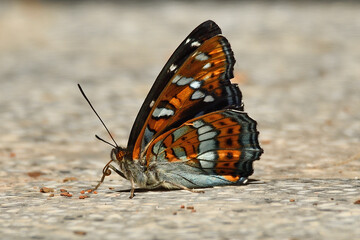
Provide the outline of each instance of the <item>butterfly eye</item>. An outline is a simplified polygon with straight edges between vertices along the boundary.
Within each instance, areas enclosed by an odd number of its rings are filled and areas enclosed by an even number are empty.
[[[113,161],[118,161],[118,156],[117,158],[118,152],[116,148],[115,148],[113,149],[112,150],[110,156]]]

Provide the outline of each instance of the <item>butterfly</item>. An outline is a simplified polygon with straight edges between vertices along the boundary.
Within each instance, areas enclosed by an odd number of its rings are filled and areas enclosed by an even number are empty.
[[[259,144],[258,138],[257,123],[245,113],[241,92],[238,86],[230,81],[233,76],[233,70],[235,59],[228,40],[221,34],[221,30],[215,22],[208,20],[196,27],[185,39],[174,52],[159,74],[139,111],[130,133],[127,148],[119,147],[108,131],[115,144],[111,152],[111,161],[104,167],[102,179],[95,188],[96,190],[112,170],[131,182],[131,191],[130,198],[134,197],[135,186],[147,189],[153,189],[161,187],[169,189],[181,189],[197,192],[196,188],[202,188],[225,185],[244,184],[253,172],[253,162],[259,159],[263,151]]]

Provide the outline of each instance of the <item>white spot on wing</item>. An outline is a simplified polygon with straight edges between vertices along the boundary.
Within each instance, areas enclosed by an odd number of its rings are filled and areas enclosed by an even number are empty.
[[[215,100],[213,96],[209,95],[207,95],[204,99],[203,101],[206,102],[213,102]]]
[[[192,124],[195,128],[199,128],[205,124],[202,120],[197,120],[192,123]]]
[[[195,59],[199,61],[204,61],[209,59],[209,56],[201,52],[200,53],[196,55]]]
[[[158,142],[154,144],[152,151],[156,154],[157,154],[165,149],[163,146],[163,141],[158,141]]]
[[[173,78],[172,83],[175,83],[181,79],[183,77],[181,75],[177,75]]]
[[[176,141],[185,134],[186,134],[187,131],[189,131],[190,127],[186,125],[184,126],[183,126],[175,130],[172,134],[173,134],[173,139],[174,137],[173,141],[175,142]]]
[[[207,132],[211,131],[213,128],[211,126],[207,125],[203,126],[198,129],[198,134],[200,135]]]
[[[174,111],[170,109],[164,108],[155,108],[155,109],[152,114],[153,117],[164,117],[162,116],[168,117],[174,115]]]
[[[194,81],[190,83],[190,87],[194,89],[196,89],[200,88],[201,84],[201,82],[199,81]]]
[[[206,133],[205,133],[201,135],[199,135],[198,139],[200,140],[198,141],[203,141],[205,140],[212,139],[217,136],[217,132],[213,131],[211,131]]]
[[[194,92],[191,97],[192,100],[203,98],[205,95],[206,94],[201,91],[198,90]]]
[[[199,153],[201,154],[209,151],[212,150],[216,149],[216,141],[213,139],[209,139],[211,140],[208,140],[200,142],[199,147]]]
[[[145,147],[146,144],[149,143],[154,135],[154,132],[150,131],[147,125],[144,132],[144,138],[141,144],[142,147]]]
[[[216,154],[213,152],[207,152],[205,153],[204,153],[198,156],[197,159],[204,160],[212,161],[216,160]]]
[[[155,101],[153,99],[149,105],[149,106],[151,109],[154,105]]]
[[[187,157],[186,153],[182,147],[174,147],[173,149],[174,155],[175,153],[176,158],[183,160],[186,160],[187,158]]]
[[[187,44],[192,40],[189,38],[187,39],[186,40],[185,44]]]
[[[201,45],[200,42],[196,41],[195,41],[191,43],[191,47],[197,47]]]
[[[217,157],[215,153],[213,152],[208,152],[203,154],[199,156],[198,157],[198,158],[203,169],[204,168],[210,168],[210,169],[214,168],[215,161]]]
[[[176,84],[179,86],[183,86],[189,84],[193,79],[194,78],[190,78],[182,77],[179,81],[178,80]]]
[[[207,69],[211,67],[211,63],[208,63],[204,65],[203,68],[203,69]]]
[[[172,64],[169,69],[171,70],[169,71],[173,71],[176,70],[177,66],[173,64]]]

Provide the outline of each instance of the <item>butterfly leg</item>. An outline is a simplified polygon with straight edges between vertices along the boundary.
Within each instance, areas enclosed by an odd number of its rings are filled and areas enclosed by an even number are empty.
[[[110,172],[109,167],[111,167],[113,166],[108,163],[103,170],[103,174],[100,181],[99,182],[95,187],[96,188],[91,189],[94,191],[98,189],[98,188],[103,182],[106,176],[109,176],[111,174],[111,170]]]
[[[128,198],[132,199],[135,195],[134,194],[135,188],[135,184],[132,176],[130,173],[129,181],[130,179],[131,186],[130,197]]]
[[[167,182],[165,180],[164,183],[172,185],[175,187],[179,188],[180,189],[189,191],[193,193],[205,193],[205,192],[201,190],[197,190],[189,188],[179,184]]]
[[[166,181],[162,181],[160,182],[155,184],[148,187],[148,188],[153,189],[157,188],[162,186],[166,188],[175,188],[189,191],[195,193],[203,193],[205,192],[201,190],[197,190],[186,187],[182,185]]]

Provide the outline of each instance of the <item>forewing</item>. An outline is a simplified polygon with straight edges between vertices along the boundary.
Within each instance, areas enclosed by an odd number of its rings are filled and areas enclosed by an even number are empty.
[[[153,107],[151,103],[156,101],[163,90],[170,80],[174,75],[176,71],[203,42],[212,37],[216,35],[221,34],[221,30],[215,22],[208,20],[201,24],[191,32],[179,46],[172,55],[161,71],[154,83],[145,100],[136,118],[130,134],[127,149],[130,151],[132,151],[138,138],[143,138],[144,136],[143,126],[146,125],[147,118],[152,108]]]
[[[253,174],[253,161],[258,160],[263,151],[259,145],[258,140],[258,132],[256,128],[256,122],[245,113],[234,109],[227,109],[214,112],[189,120],[177,128],[164,133],[153,140],[142,157],[146,159],[148,167],[157,169],[159,174],[164,174],[159,178],[166,181],[175,181],[189,187],[205,187],[210,186],[232,184]]]
[[[233,107],[242,110],[242,100],[241,93],[237,85],[231,83],[229,79],[233,77],[233,66],[235,62],[231,48],[226,38],[221,35],[217,35],[203,42],[186,60],[166,85],[156,100],[150,103],[151,108],[137,139],[134,146],[133,153],[133,159],[138,159],[151,140],[167,130],[177,127],[189,119],[214,111],[228,107]]]

